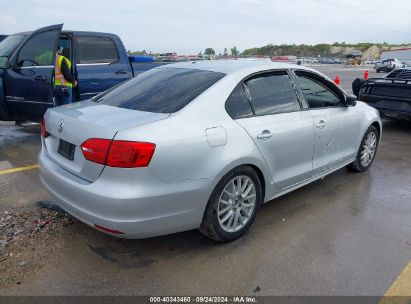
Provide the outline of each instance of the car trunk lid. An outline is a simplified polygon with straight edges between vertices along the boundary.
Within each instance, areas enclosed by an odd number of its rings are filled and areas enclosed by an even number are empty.
[[[48,110],[45,116],[46,131],[51,135],[43,139],[43,143],[50,158],[59,165],[70,172],[88,181],[95,181],[100,175],[105,165],[90,162],[85,159],[81,150],[81,144],[88,139],[95,138],[113,139],[117,132],[126,129],[150,123],[162,119],[167,118],[169,114],[145,112],[125,109],[106,105],[97,104],[91,101],[80,102]],[[72,158],[68,156],[71,149]]]

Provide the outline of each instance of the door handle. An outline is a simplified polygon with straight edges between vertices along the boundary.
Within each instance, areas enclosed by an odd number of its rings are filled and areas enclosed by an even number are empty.
[[[49,79],[45,76],[36,76],[34,79],[37,81],[46,81]]]
[[[324,120],[320,120],[317,124],[316,127],[321,129],[325,128],[326,124]]]
[[[257,136],[257,139],[270,139],[273,135],[270,131],[266,130],[265,129],[262,133]]]
[[[114,73],[116,74],[127,74],[127,71],[123,70],[119,70]]]

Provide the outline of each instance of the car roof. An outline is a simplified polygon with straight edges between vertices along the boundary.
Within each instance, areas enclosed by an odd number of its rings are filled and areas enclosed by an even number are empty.
[[[64,34],[74,34],[80,36],[103,36],[117,36],[117,35],[110,33],[101,32],[85,31],[80,31],[66,30],[62,30],[61,33]],[[24,32],[14,33],[9,35],[9,36],[14,35],[23,35],[27,36],[33,33],[35,31],[26,31]]]
[[[211,60],[199,61],[185,62],[165,65],[158,68],[176,68],[193,69],[210,71],[223,73],[228,75],[233,74],[241,73],[248,74],[255,73],[260,71],[280,69],[300,69],[311,70],[311,69],[298,65],[288,63],[278,62],[271,62],[262,60],[254,59],[239,59],[235,60]]]

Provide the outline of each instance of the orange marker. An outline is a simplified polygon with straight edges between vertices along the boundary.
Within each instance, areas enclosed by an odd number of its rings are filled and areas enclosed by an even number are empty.
[[[338,75],[337,75],[335,79],[334,80],[335,84],[340,85],[340,79]]]

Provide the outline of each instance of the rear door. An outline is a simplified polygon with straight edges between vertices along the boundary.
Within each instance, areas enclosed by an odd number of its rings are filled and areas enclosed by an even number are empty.
[[[285,70],[257,75],[245,81],[245,88],[253,109],[253,116],[236,120],[249,134],[261,152],[270,170],[276,188],[281,189],[286,188],[310,178],[312,174],[312,160],[315,138],[315,131],[311,115],[305,111],[301,111],[301,106],[288,74]]]
[[[121,42],[117,36],[113,35],[101,35],[84,33],[84,34],[75,33],[75,57],[78,85],[78,92],[80,100],[88,99],[132,77],[132,70],[127,56],[125,56],[126,52]]]
[[[55,56],[58,42],[63,24],[49,26],[36,30],[26,38],[13,55],[10,61],[12,66],[6,70],[4,76],[5,98],[12,119],[17,120],[40,120],[48,108],[54,106],[52,90]]]

